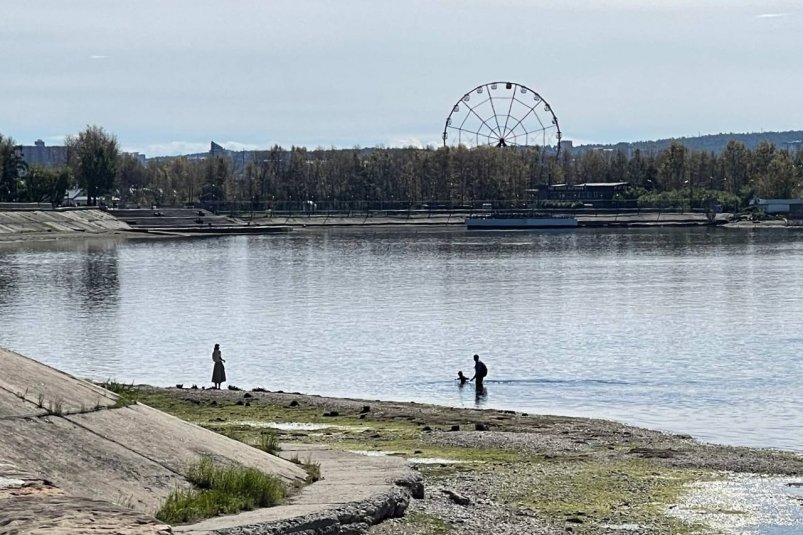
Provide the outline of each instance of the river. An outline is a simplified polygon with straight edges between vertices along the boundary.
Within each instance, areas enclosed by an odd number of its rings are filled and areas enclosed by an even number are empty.
[[[370,399],[408,400],[457,406],[502,408],[528,412],[603,417],[729,444],[803,450],[803,290],[803,233],[788,229],[677,228],[470,233],[462,229],[364,228],[296,231],[283,235],[145,241],[85,240],[0,244],[0,344],[81,377],[160,385],[210,386],[212,345],[220,342],[230,385]],[[459,369],[471,374],[475,352],[488,366],[487,393],[477,399],[471,387],[457,388],[454,378]]]

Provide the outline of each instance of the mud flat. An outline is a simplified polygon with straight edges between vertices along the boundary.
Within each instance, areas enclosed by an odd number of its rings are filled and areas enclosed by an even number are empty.
[[[405,516],[371,527],[369,533],[387,535],[470,533],[519,534],[524,533],[645,534],[744,533],[747,525],[757,533],[797,533],[803,530],[803,518],[799,485],[803,483],[803,457],[800,453],[705,444],[685,435],[669,434],[603,420],[526,414],[510,411],[461,409],[419,404],[330,398],[294,393],[137,387],[142,402],[232,438],[248,441],[271,428],[287,448],[320,445],[373,457],[400,457],[413,464],[424,479],[425,499],[412,500]],[[757,512],[744,505],[744,490],[761,484],[764,507]],[[718,492],[718,500],[700,498]]]

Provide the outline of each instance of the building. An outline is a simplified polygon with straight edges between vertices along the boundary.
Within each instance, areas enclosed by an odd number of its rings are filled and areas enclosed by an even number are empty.
[[[540,186],[531,190],[536,200],[543,201],[574,201],[593,204],[594,202],[603,203],[609,202],[617,199],[617,195],[622,196],[629,188],[630,184],[627,182],[617,182],[605,183],[560,184]]]
[[[750,205],[758,208],[762,210],[767,214],[785,214],[787,215],[791,214],[798,215],[803,214],[803,199],[765,199],[755,198],[750,201]]]
[[[39,139],[31,146],[21,146],[23,160],[30,166],[37,165],[47,167],[55,167],[67,165],[68,160],[68,150],[66,146],[46,146],[43,140]]]
[[[72,188],[65,191],[64,197],[62,201],[62,206],[73,207],[84,206],[88,206],[88,199],[85,190],[78,188]]]

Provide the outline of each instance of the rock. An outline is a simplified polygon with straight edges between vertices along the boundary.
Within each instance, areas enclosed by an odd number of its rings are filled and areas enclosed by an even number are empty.
[[[447,489],[443,489],[443,493],[453,502],[459,505],[467,506],[471,504],[470,498],[461,495],[451,490]]]
[[[452,425],[450,429],[450,431],[460,431],[460,426],[458,425]]]

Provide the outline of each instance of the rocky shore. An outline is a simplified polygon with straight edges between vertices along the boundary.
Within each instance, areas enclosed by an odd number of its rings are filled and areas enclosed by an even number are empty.
[[[426,496],[411,503],[406,515],[371,528],[369,534],[384,535],[466,533],[523,534],[581,533],[588,534],[636,533],[652,534],[732,533],[715,521],[723,511],[752,525],[766,521],[803,530],[803,515],[796,517],[794,511],[803,511],[799,498],[776,491],[779,502],[795,508],[783,518],[752,518],[752,511],[729,509],[727,504],[700,506],[691,511],[684,505],[700,485],[717,484],[740,478],[770,482],[783,481],[782,489],[795,489],[803,480],[803,457],[799,453],[704,444],[688,436],[663,433],[603,420],[524,414],[511,411],[460,409],[421,404],[341,399],[279,392],[138,387],[139,401],[238,440],[253,441],[263,433],[275,433],[284,444],[314,444],[371,455],[402,456],[415,466],[423,477]]]

